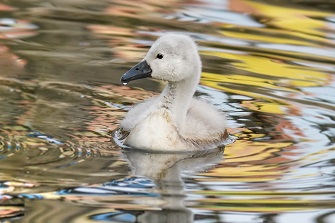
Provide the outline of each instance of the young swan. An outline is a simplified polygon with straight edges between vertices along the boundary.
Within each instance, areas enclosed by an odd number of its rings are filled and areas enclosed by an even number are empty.
[[[189,37],[185,35],[175,34],[166,34],[158,39],[152,46],[143,60],[123,75],[121,79],[122,83],[126,84],[133,80],[149,77],[169,82],[160,96],[149,99],[138,105],[128,112],[124,119],[121,123],[119,133],[115,137],[121,139],[125,139],[125,144],[128,146],[146,150],[165,151],[189,151],[215,148],[223,144],[228,135],[226,129],[225,116],[211,105],[193,98],[197,86],[200,79],[201,71],[201,62],[195,42]]]

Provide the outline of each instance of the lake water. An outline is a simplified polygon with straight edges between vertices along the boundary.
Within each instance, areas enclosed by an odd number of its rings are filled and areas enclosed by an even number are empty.
[[[335,5],[334,1],[318,0],[281,1],[213,0],[184,1],[70,0],[23,0],[5,1],[0,2],[0,222],[81,222],[202,223],[289,223],[293,222],[314,223],[335,223]],[[134,151],[124,151],[111,140],[110,134],[133,104],[159,93],[165,84],[151,79],[135,81],[124,87],[120,82],[121,75],[142,58],[155,40],[165,32],[177,32],[191,35],[198,44],[203,63],[203,73],[196,95],[209,101],[228,115],[228,131],[237,138],[234,143],[205,154],[153,154]]]

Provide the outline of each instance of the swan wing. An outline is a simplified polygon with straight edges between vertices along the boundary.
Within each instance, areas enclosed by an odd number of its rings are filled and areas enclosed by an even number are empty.
[[[149,114],[157,107],[158,99],[158,97],[153,97],[146,100],[132,108],[126,115],[124,119],[121,121],[120,126],[122,129],[129,132],[139,123]]]
[[[186,124],[184,133],[186,138],[190,138],[190,139],[194,138],[209,141],[213,139],[217,139],[221,135],[225,134],[226,130],[226,118],[224,113],[218,110],[212,105],[204,101],[196,99],[193,99],[187,114],[186,120]]]

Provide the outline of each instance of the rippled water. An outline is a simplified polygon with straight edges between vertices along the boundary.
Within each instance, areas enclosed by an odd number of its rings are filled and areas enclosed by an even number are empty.
[[[288,222],[321,223],[335,223],[335,3],[323,0],[269,1],[228,0],[224,1],[143,1],[107,0],[97,1],[81,0],[71,1],[57,0],[47,1],[35,0],[29,1],[0,1],[0,222],[175,222],[280,223]],[[171,31],[189,34],[197,41],[203,62],[203,74],[196,95],[209,101],[228,114],[229,132],[237,137],[236,142],[221,150],[198,154],[152,154],[122,150],[110,140],[110,134],[133,104],[160,92],[165,83],[149,80],[141,80],[124,87],[119,83],[120,76],[143,57],[154,40],[163,33]]]

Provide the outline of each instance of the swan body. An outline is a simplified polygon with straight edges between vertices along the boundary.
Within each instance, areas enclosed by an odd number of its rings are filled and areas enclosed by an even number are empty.
[[[201,61],[198,52],[197,46],[191,38],[185,35],[177,34],[166,34],[158,39],[152,46],[143,60],[123,75],[121,81],[126,84],[130,81],[147,77],[163,80],[168,82],[167,86],[159,96],[151,98],[139,104],[129,111],[120,125],[120,129],[125,133],[124,139],[124,143],[128,146],[146,150],[163,151],[188,151],[215,148],[223,144],[228,135],[226,129],[226,123],[225,116],[211,105],[203,101],[193,98],[195,91],[200,79],[201,71]]]

